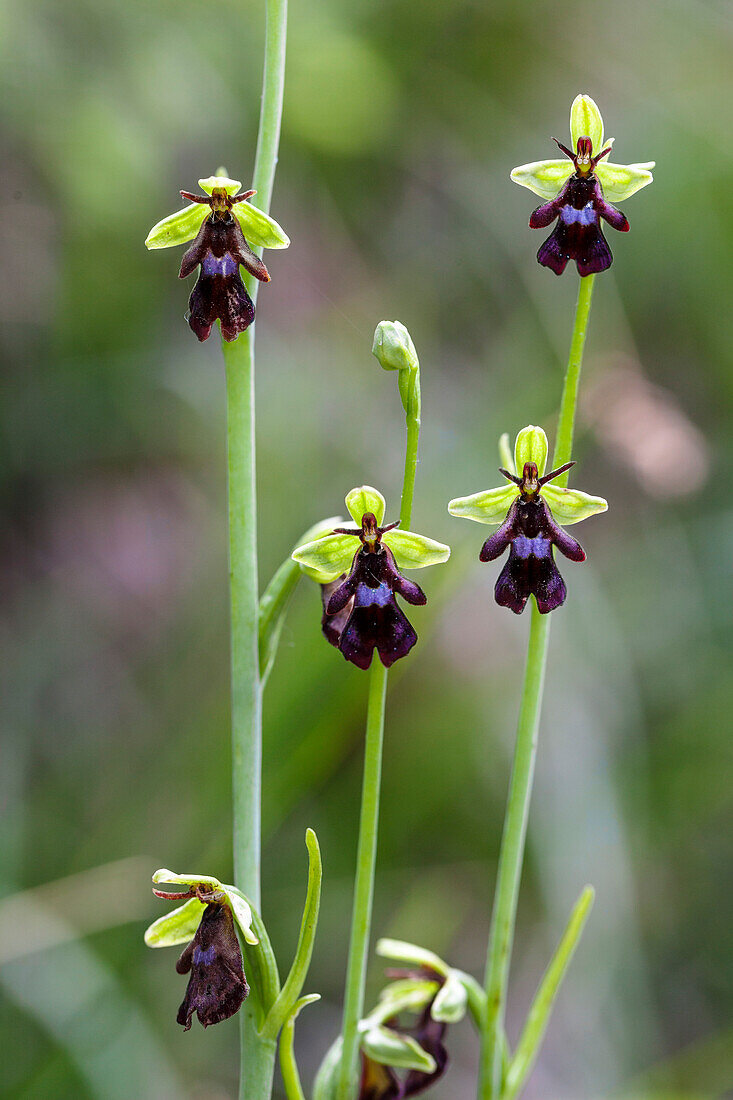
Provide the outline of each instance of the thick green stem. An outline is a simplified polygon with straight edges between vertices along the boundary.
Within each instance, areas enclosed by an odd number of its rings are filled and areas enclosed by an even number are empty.
[[[369,942],[370,936],[376,861],[385,709],[387,685],[387,671],[376,656],[370,674],[366,728],[365,755],[356,872],[342,1030],[343,1048],[338,1086],[338,1100],[352,1100],[355,1094],[358,1044],[358,1025],[363,1013]],[[400,512],[400,527],[409,530],[417,464],[421,412],[419,371],[417,367],[407,373],[408,393],[403,399],[406,409],[407,440]]]
[[[534,770],[550,628],[549,615],[541,615],[533,601],[527,654],[518,723],[514,759],[500,852],[488,948],[485,985],[487,997],[486,1029],[483,1036],[478,1096],[480,1100],[500,1100],[503,1090],[506,999]],[[561,403],[555,450],[552,462],[554,468],[570,460],[574,430],[580,376],[594,280],[594,275],[580,279],[573,332]],[[567,484],[567,476],[557,482]]]
[[[227,384],[231,617],[231,663],[234,853],[235,882],[260,910],[260,886],[261,759],[262,755],[261,696],[258,644],[259,627],[255,439],[255,403],[254,332],[252,328],[232,343],[223,342]],[[257,190],[256,205],[268,213],[276,169],[283,95],[287,17],[287,0],[267,0],[265,57],[262,101],[252,186]],[[242,1066],[240,1076],[240,1097],[249,1100],[270,1100],[276,1045],[258,1040],[254,1004],[247,1002],[241,1015]],[[249,287],[253,302],[257,296],[257,283]]]

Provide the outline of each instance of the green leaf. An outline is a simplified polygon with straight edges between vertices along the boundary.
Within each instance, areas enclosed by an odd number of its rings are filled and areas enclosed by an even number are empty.
[[[546,1031],[555,999],[580,938],[594,900],[594,889],[587,885],[582,892],[572,912],[560,942],[538,988],[508,1072],[503,1096],[508,1100],[518,1096],[532,1069]]]
[[[306,544],[293,550],[292,559],[302,566],[307,575],[319,583],[327,583],[350,569],[354,555],[359,548],[359,543],[356,535],[344,534],[333,534]]]
[[[248,201],[244,201],[233,205],[232,211],[239,221],[246,239],[251,246],[258,246],[273,249],[287,248],[290,244],[290,239],[282,228],[275,220]]]
[[[450,548],[446,545],[410,531],[403,531],[398,528],[387,532],[383,536],[381,541],[392,550],[397,566],[401,569],[416,569],[442,563],[448,560],[450,556]]]
[[[510,473],[516,474],[516,470],[514,466],[514,457],[511,449],[509,433],[505,432],[501,436],[499,440],[499,449],[500,465]]]
[[[313,829],[307,829],[306,834],[306,842],[309,858],[309,870],[307,891],[299,939],[294,959],[288,976],[266,1019],[262,1032],[263,1038],[275,1038],[291,1012],[299,996],[306,978],[312,955],[318,919],[322,877],[322,862],[317,838]]]
[[[616,203],[622,202],[653,181],[651,169],[655,167],[654,161],[635,164],[623,165],[601,161],[596,168],[596,174],[602,185],[605,197],[609,202]]]
[[[558,523],[565,527],[581,521],[608,509],[608,503],[604,498],[593,496],[574,489],[565,489],[549,484],[542,487],[541,494],[545,499]]]
[[[416,370],[419,366],[417,354],[410,333],[400,321],[381,321],[375,330],[372,353],[378,360],[384,370]]]
[[[408,942],[387,938],[382,938],[376,943],[376,954],[380,957],[432,970],[441,975],[447,977],[451,968],[436,954],[426,949]]]
[[[157,249],[166,248],[186,243],[196,236],[204,220],[210,213],[209,206],[202,204],[190,204],[190,205],[168,216],[157,223],[150,231],[146,239],[145,244],[148,249]]]
[[[516,485],[508,484],[468,496],[454,499],[448,503],[448,512],[455,517],[468,519],[485,524],[500,524],[504,520],[513,500],[517,497],[518,491]]]
[[[361,1037],[361,1049],[373,1060],[391,1067],[416,1070],[427,1073],[433,1073],[437,1067],[434,1058],[423,1049],[415,1039],[382,1026],[369,1028]]]
[[[518,433],[515,443],[515,469],[521,478],[525,462],[535,463],[540,477],[544,474],[546,466],[548,450],[548,443],[546,435],[542,428],[534,425],[528,425]]]
[[[577,148],[577,142],[580,137],[585,136],[591,139],[594,154],[599,153],[603,147],[604,133],[603,120],[599,109],[593,99],[586,94],[579,94],[575,99],[571,107],[570,118],[571,148],[574,153]]]
[[[378,490],[368,485],[353,488],[348,494],[345,499],[346,506],[355,524],[361,529],[363,514],[370,512],[375,515],[378,527],[383,524],[386,507],[385,499]]]
[[[271,579],[260,600],[259,609],[259,644],[260,676],[264,687],[274,662],[288,605],[302,573],[303,569],[289,557],[278,569]],[[324,520],[310,528],[298,542],[304,544],[323,537],[345,521],[339,515]]]
[[[242,185],[240,181],[233,180],[222,174],[218,174],[204,179],[198,180],[199,187],[207,194],[211,196],[215,188],[223,189],[228,196],[232,197],[238,193],[241,189]]]
[[[431,1015],[434,1020],[447,1023],[455,1023],[461,1020],[465,1014],[468,1001],[468,993],[458,974],[451,970],[446,980],[436,996],[431,1009]]]
[[[558,160],[553,159],[527,163],[517,167],[512,170],[510,177],[512,181],[531,190],[546,201],[556,198],[562,187],[574,171],[573,164],[568,159]]]
[[[189,886],[200,884],[210,885],[216,889],[220,889],[223,885],[217,878],[204,875],[197,875],[188,873],[184,874],[178,874],[165,868],[157,870],[153,875],[152,880],[153,884],[168,883],[188,885]]]
[[[182,905],[156,920],[149,926],[144,935],[144,940],[147,946],[156,948],[161,947],[174,946],[190,942],[193,938],[200,923],[205,905],[196,898],[191,898]]]

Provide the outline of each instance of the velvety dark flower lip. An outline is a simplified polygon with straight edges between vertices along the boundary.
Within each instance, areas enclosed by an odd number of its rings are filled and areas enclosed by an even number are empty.
[[[544,473],[547,456],[547,438],[541,428],[530,425],[518,433],[515,450],[514,466],[522,472],[520,477],[512,470],[500,467],[500,472],[512,484],[450,501],[450,514],[484,523],[500,523],[497,531],[483,544],[478,558],[483,562],[495,560],[509,547],[509,556],[495,585],[495,601],[518,614],[522,612],[530,596],[534,596],[540,613],[545,614],[564,604],[567,593],[565,583],[555,563],[554,547],[570,560],[580,562],[585,560],[585,550],[559,525],[577,522],[607,508],[606,500],[573,490],[559,488],[549,484],[575,464],[570,462],[548,473]],[[506,442],[507,462],[512,461]]]
[[[369,669],[375,649],[383,664],[388,667],[407,654],[417,641],[417,634],[394,598],[397,593],[411,605],[424,605],[428,598],[419,586],[406,578],[397,569],[392,551],[382,543],[382,535],[398,527],[396,523],[379,528],[374,513],[363,514],[361,530],[340,528],[334,529],[334,534],[346,534],[358,537],[362,545],[354,556],[349,574],[331,593],[324,609],[324,634],[340,651],[345,659],[362,669]],[[339,615],[343,624],[339,632]],[[343,622],[344,612],[349,616]]]
[[[449,547],[411,531],[400,530],[398,523],[383,525],[386,506],[384,496],[371,486],[359,486],[346,495],[346,505],[355,524],[353,528],[335,528],[328,534],[296,548],[291,555],[311,577],[320,583],[323,606],[322,630],[326,638],[347,660],[364,670],[370,667],[375,649],[386,668],[407,654],[417,641],[417,634],[394,597],[399,596],[412,605],[425,604],[427,598],[419,586],[402,575],[401,568],[420,568],[446,561],[451,553]]]
[[[180,874],[161,867],[153,876],[154,893],[157,897],[184,903],[154,922],[145,932],[145,943],[151,947],[158,947],[186,945],[176,965],[177,973],[190,975],[186,993],[177,1015],[177,1020],[188,1032],[194,1013],[204,1027],[220,1022],[237,1012],[249,992],[244,972],[237,927],[246,943],[256,945],[259,941],[252,928],[253,917],[250,905],[236,887],[208,875]],[[160,883],[178,883],[186,889],[172,891],[159,888]]]
[[[165,248],[195,240],[184,256],[179,277],[184,278],[199,266],[199,277],[189,299],[188,323],[199,340],[206,340],[215,321],[219,319],[224,340],[231,341],[247,329],[254,319],[254,306],[240,275],[240,264],[260,281],[267,282],[270,278],[267,268],[252,247],[286,248],[290,240],[276,221],[248,201],[256,192],[252,190],[241,192],[241,182],[228,178],[223,168],[218,174],[198,181],[204,196],[185,191],[179,192],[191,204],[157,223],[150,232],[145,243],[149,249]]]
[[[178,1011],[177,1021],[188,1032],[195,1012],[204,1028],[229,1018],[238,1011],[249,992],[243,968],[242,957],[231,911],[225,903],[210,903],[205,908],[199,926],[193,939],[184,949],[176,964],[178,974],[191,974],[184,999]]]
[[[267,282],[270,276],[263,262],[250,248],[237,221],[228,208],[221,211],[214,209],[203,223],[192,245],[183,256],[179,273],[179,278],[185,278],[199,265],[199,276],[189,298],[188,324],[201,342],[208,338],[215,320],[220,319],[222,336],[231,342],[253,322],[255,314],[255,308],[240,275],[240,264],[260,281]]]
[[[611,266],[613,256],[601,228],[601,218],[618,231],[627,232],[630,228],[626,217],[604,198],[601,183],[594,173],[598,162],[611,151],[610,145],[593,156],[591,138],[580,136],[575,154],[554,139],[563,153],[573,162],[575,171],[565,184],[557,198],[536,208],[530,217],[529,224],[531,228],[544,228],[557,219],[557,224],[552,234],[539,249],[537,257],[540,264],[548,267],[558,275],[562,274],[569,260],[574,260],[581,276],[600,272]]]

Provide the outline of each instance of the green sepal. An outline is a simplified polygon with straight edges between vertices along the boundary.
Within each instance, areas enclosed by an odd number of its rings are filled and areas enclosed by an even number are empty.
[[[507,484],[468,496],[451,500],[448,505],[448,512],[455,517],[468,519],[485,524],[498,524],[503,522],[512,503],[519,493],[516,485]]]
[[[322,876],[322,863],[318,841],[315,832],[311,829],[307,829],[305,837],[309,860],[308,884],[299,938],[293,962],[287,978],[275,1002],[269,1012],[261,1032],[263,1038],[274,1039],[292,1012],[299,997],[306,978],[312,955],[319,913]]]
[[[178,884],[190,886],[198,884],[210,885],[216,889],[222,889],[222,883],[216,877],[188,873],[184,874],[178,874],[166,868],[161,868],[156,871],[152,877],[153,884],[168,883]]]
[[[147,929],[144,934],[144,941],[146,945],[152,948],[175,946],[190,942],[193,938],[199,926],[205,905],[196,898],[191,898],[175,909],[154,921]]]
[[[290,239],[283,229],[275,220],[248,201],[244,201],[234,205],[231,210],[240,223],[244,235],[250,246],[257,246],[272,249],[280,249],[287,248],[290,244]]]
[[[572,162],[568,160],[549,159],[523,164],[513,169],[510,175],[512,181],[529,189],[546,201],[556,198],[562,187],[573,173],[574,169]]]
[[[416,533],[397,528],[385,533],[382,537],[382,542],[389,547],[393,554],[397,565],[401,569],[416,569],[446,562],[450,556],[450,547],[446,545]]]
[[[505,432],[500,437],[498,446],[500,465],[502,467],[512,474],[516,474],[516,470],[514,464],[514,458],[510,443],[510,438],[509,433]]]
[[[346,506],[355,524],[361,529],[363,515],[369,512],[374,513],[378,527],[383,524],[386,507],[385,498],[378,490],[368,485],[353,488],[348,494],[345,499]]]
[[[359,543],[356,535],[344,534],[332,534],[296,548],[292,553],[291,558],[299,564],[307,575],[318,583],[324,584],[330,582],[343,573],[349,571],[354,555],[359,548]]]
[[[603,498],[590,495],[575,489],[565,489],[549,484],[542,488],[541,493],[549,506],[556,521],[563,526],[568,526],[586,519],[591,516],[608,510],[608,502]]]
[[[380,992],[379,1003],[366,1019],[368,1023],[380,1024],[403,1012],[420,1013],[435,997],[440,987],[438,981],[421,978],[406,978],[393,981]]]
[[[229,905],[235,920],[239,926],[246,942],[252,945],[257,945],[259,941],[257,935],[252,931],[253,917],[252,910],[248,902],[236,887],[221,882],[215,877],[188,873],[184,874],[178,874],[165,868],[156,871],[152,877],[153,884],[166,883],[194,886],[199,884],[209,886],[215,891],[220,891]],[[168,917],[175,916],[175,910]]]
[[[608,201],[616,204],[625,200],[653,181],[652,169],[656,166],[654,161],[624,165],[608,162],[604,160],[596,166],[595,173],[601,183],[605,197]]]
[[[419,363],[415,347],[409,332],[401,322],[396,321],[381,321],[376,328],[373,342],[372,353],[378,360],[384,370],[414,370],[418,368]]]
[[[211,196],[215,188],[224,190],[229,197],[236,195],[241,189],[242,185],[241,181],[232,180],[223,174],[217,174],[207,178],[198,180],[198,185],[207,195]]]
[[[585,136],[591,138],[593,154],[598,154],[604,146],[604,133],[603,120],[599,108],[591,97],[584,93],[578,95],[572,103],[570,116],[571,151],[576,152],[578,139]]]
[[[430,1073],[435,1072],[436,1066],[434,1058],[420,1046],[417,1040],[380,1025],[368,1028],[361,1037],[361,1047],[365,1054],[377,1062],[392,1067]]]
[[[431,1010],[431,1015],[434,1020],[446,1023],[455,1023],[461,1020],[465,1014],[468,1001],[468,993],[463,983],[456,972],[451,970],[447,978],[435,997]]]
[[[150,231],[145,241],[145,246],[151,250],[171,247],[183,244],[193,239],[198,232],[204,220],[210,213],[210,209],[206,204],[191,204],[159,221]]]
[[[378,941],[375,949],[377,956],[431,970],[447,978],[451,968],[438,956],[429,950],[405,941],[388,938],[383,938]]]
[[[519,432],[515,441],[515,450],[514,454],[515,470],[518,476],[522,476],[524,466],[527,462],[536,464],[540,478],[544,474],[547,462],[548,448],[547,436],[542,428],[534,425],[528,425]]]

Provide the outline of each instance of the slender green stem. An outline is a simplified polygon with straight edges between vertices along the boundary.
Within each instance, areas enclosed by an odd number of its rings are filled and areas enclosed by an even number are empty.
[[[355,1078],[358,1043],[358,1024],[363,1012],[368,950],[371,924],[377,845],[384,721],[387,684],[387,670],[375,656],[370,675],[367,714],[364,767],[356,873],[343,1020],[343,1052],[339,1077],[338,1100],[353,1100],[355,1093]]]
[[[487,997],[486,1029],[483,1036],[478,1096],[482,1100],[500,1100],[503,1090],[506,998],[534,770],[550,628],[549,615],[541,615],[533,600],[527,653],[511,779],[500,852],[488,948],[485,985]],[[574,430],[580,375],[593,287],[594,275],[580,279],[573,332],[561,403],[553,467],[570,460]]]
[[[377,844],[385,709],[388,672],[375,656],[370,675],[366,727],[365,754],[356,872],[342,1030],[343,1046],[337,1093],[339,1100],[352,1100],[355,1094],[358,1042],[358,1024],[363,1014],[367,964],[373,902]],[[408,393],[402,396],[406,410],[407,439],[399,524],[404,531],[410,525],[416,473],[421,415],[419,367],[413,370],[400,372],[401,376],[407,375]]]
[[[227,382],[231,618],[231,667],[234,846],[235,882],[260,910],[260,848],[262,731],[258,635],[259,629],[256,490],[254,330],[249,330],[232,343],[223,342]],[[287,0],[267,0],[265,56],[261,110],[253,178],[257,205],[268,213],[276,169],[284,84],[287,13]],[[247,1002],[241,1015],[242,1069],[240,1075],[240,1097],[250,1100],[270,1100],[276,1045],[258,1040],[254,1003]],[[257,283],[249,286],[253,302],[257,295]]]

